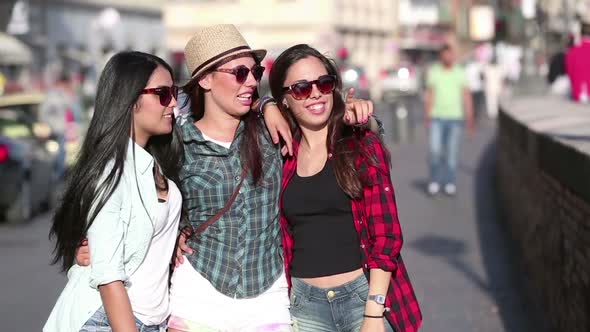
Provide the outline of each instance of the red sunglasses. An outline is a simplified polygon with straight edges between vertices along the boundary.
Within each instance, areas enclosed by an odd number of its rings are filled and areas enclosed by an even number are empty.
[[[337,80],[334,75],[323,75],[312,81],[307,81],[305,80],[297,82],[287,87],[283,87],[283,91],[291,94],[295,100],[300,100],[307,99],[311,95],[313,88],[314,83],[319,91],[323,94],[328,94],[332,93],[335,89]]]
[[[238,66],[232,69],[218,68],[213,71],[227,73],[234,75],[236,77],[236,81],[240,84],[242,84],[246,81],[249,74],[251,72],[256,81],[259,82],[263,75],[265,69],[262,65],[255,64],[251,69],[243,65]]]
[[[142,94],[153,94],[159,96],[159,100],[161,105],[166,107],[170,105],[172,98],[177,99],[179,90],[178,86],[167,86],[155,88],[147,88],[142,90]]]

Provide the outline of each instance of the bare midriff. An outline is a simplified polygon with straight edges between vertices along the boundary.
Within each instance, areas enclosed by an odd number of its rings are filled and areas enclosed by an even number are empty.
[[[312,286],[320,288],[330,288],[340,286],[356,279],[364,273],[361,267],[359,269],[352,271],[338,274],[329,276],[318,277],[312,278],[299,278],[299,279]]]

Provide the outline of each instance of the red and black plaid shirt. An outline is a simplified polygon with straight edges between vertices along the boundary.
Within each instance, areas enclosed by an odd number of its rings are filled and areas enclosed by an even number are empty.
[[[393,272],[386,298],[385,309],[385,315],[397,332],[414,332],[418,330],[422,320],[422,315],[400,252],[403,242],[401,229],[398,218],[393,186],[390,178],[389,165],[386,159],[386,154],[380,141],[373,133],[367,131],[359,142],[374,158],[374,162],[369,162],[360,157],[356,164],[362,170],[364,182],[363,196],[359,199],[351,200],[354,224],[359,236],[363,268],[367,276],[370,269],[376,268]],[[281,214],[280,220],[284,253],[284,261],[289,287],[291,287],[290,272],[290,264],[293,258],[293,240],[290,230],[289,222],[283,214],[283,199],[282,195],[296,171],[297,163],[298,142],[294,142],[294,157],[286,160],[283,169],[280,204]]]

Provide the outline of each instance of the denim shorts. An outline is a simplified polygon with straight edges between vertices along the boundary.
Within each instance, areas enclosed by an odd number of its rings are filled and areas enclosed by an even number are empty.
[[[100,307],[81,328],[80,332],[111,332],[112,330],[109,324],[107,316],[104,307]],[[136,318],[135,323],[137,327],[139,332],[166,332],[166,321],[158,325],[151,325],[149,326],[144,324]]]
[[[297,278],[292,278],[291,303],[291,312],[294,332],[358,332],[362,324],[369,287],[366,277],[362,275],[356,279],[334,288],[320,288],[312,286]],[[394,332],[388,322],[384,318],[385,331]]]

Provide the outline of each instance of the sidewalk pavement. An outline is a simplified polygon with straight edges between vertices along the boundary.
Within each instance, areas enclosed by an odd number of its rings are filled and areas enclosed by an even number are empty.
[[[427,164],[428,150],[426,130],[417,127],[415,141],[398,145],[388,144],[392,158],[392,178],[396,193],[404,239],[402,254],[406,263],[424,315],[421,332],[522,332],[533,331],[523,298],[519,281],[515,257],[511,256],[510,242],[499,221],[499,214],[494,195],[493,171],[495,156],[495,122],[490,120],[481,120],[474,136],[464,136],[457,179],[458,193],[456,197],[439,196],[432,198],[426,194],[428,169]],[[387,132],[387,115],[383,114]],[[391,141],[386,134],[386,143]]]

